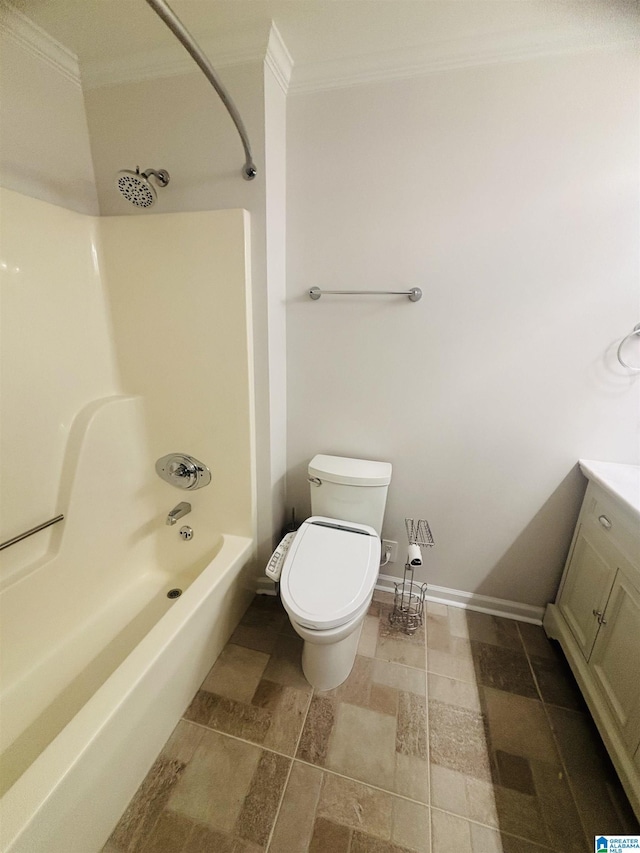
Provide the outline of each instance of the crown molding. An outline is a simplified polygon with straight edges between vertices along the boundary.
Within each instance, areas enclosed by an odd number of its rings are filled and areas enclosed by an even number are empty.
[[[79,65],[75,54],[52,37],[20,11],[7,2],[0,4],[0,30],[16,44],[53,69],[79,88],[81,84]]]
[[[194,72],[198,70],[192,58],[172,35],[172,41],[165,46],[127,56],[117,57],[108,60],[88,61],[82,63],[82,80],[85,88],[90,89],[158,78],[176,76]],[[234,33],[219,37],[198,39],[198,45],[216,70],[225,67],[264,61],[267,49],[268,35],[266,28],[261,27],[241,34]]]
[[[550,42],[548,34],[520,31],[469,39],[444,40],[440,42],[355,57],[295,65],[288,90],[289,94],[302,94],[354,87],[368,83],[425,76],[446,71],[499,64],[510,64],[538,59],[630,48],[638,49],[640,41],[635,38],[591,42],[565,35]]]
[[[272,21],[270,29],[265,59],[265,63],[272,72],[285,95],[288,93],[290,85],[294,63],[292,58],[276,26]]]
[[[265,62],[286,95],[292,74],[293,60],[275,24],[271,23],[269,31],[262,27],[249,31],[227,35],[223,38],[199,40],[199,45],[216,70],[221,68],[260,62]],[[110,60],[82,63],[82,77],[84,88],[91,89],[156,78],[176,76],[193,72],[198,69],[193,60],[178,42],[165,47],[148,51],[129,57],[116,57]]]
[[[537,59],[631,47],[638,50],[639,40],[634,38],[587,41],[582,33],[562,33],[550,42],[548,32],[514,30],[472,38],[447,40],[358,56],[298,64],[294,62],[274,22],[268,27],[261,23],[253,29],[200,40],[201,47],[216,69],[238,65],[262,62],[268,67],[285,94],[301,94],[353,87],[369,83],[418,77],[445,71],[498,64],[509,64]],[[17,44],[48,65],[75,85],[90,89],[158,78],[194,73],[197,67],[181,45],[171,38],[165,46],[128,56],[82,62],[81,70],[76,55],[57,41],[10,3],[5,0],[0,4],[0,29]]]

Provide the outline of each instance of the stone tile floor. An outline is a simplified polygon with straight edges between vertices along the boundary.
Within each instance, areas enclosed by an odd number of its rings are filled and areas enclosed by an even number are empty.
[[[313,691],[301,674],[301,644],[277,599],[258,595],[219,657],[112,834],[103,853],[448,853],[591,853],[594,834],[639,833],[639,828],[563,657],[539,627],[437,604],[429,604],[424,627],[410,637],[389,625],[390,596],[377,592],[362,629],[355,666],[348,680],[334,691]]]

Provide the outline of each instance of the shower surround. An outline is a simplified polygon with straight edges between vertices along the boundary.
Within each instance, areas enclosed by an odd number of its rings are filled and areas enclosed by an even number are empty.
[[[0,574],[3,662],[2,695],[2,851],[98,849],[241,616],[249,600],[255,535],[253,416],[248,283],[248,217],[242,210],[101,219],[76,213],[2,189],[2,415],[2,541],[62,511],[65,521],[2,552]],[[194,539],[186,542],[165,523],[167,512],[185,495],[155,476],[154,461],[168,452],[193,453],[212,469],[213,483],[189,496]],[[184,590],[173,602],[165,595],[174,586]]]

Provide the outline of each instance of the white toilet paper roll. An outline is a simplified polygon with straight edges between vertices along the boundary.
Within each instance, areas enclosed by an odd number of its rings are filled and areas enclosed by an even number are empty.
[[[415,566],[421,566],[423,561],[422,560],[422,555],[420,547],[416,544],[410,544],[408,550],[408,555],[407,559],[410,565]]]

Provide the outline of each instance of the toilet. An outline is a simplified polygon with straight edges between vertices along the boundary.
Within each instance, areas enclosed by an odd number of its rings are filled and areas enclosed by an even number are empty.
[[[312,516],[304,521],[291,542],[282,567],[280,582],[281,600],[296,633],[303,639],[302,666],[306,679],[317,690],[330,690],[346,680],[354,664],[362,624],[370,604],[379,571],[381,547],[380,536],[392,466],[388,463],[317,454],[311,461],[308,468],[311,497]]]

